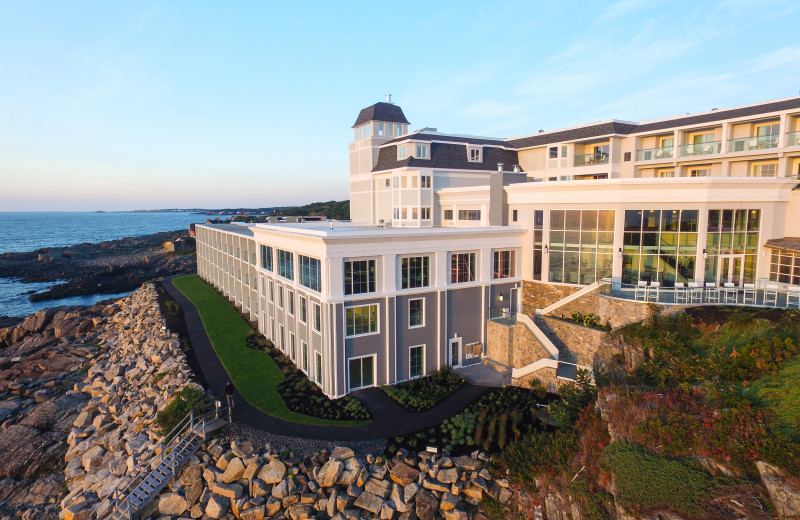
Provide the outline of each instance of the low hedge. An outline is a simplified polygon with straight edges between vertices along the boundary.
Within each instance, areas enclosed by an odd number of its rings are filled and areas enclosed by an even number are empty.
[[[418,378],[391,386],[385,385],[380,387],[383,391],[407,410],[414,411],[424,411],[433,407],[440,401],[461,387],[465,383],[448,365],[426,377]]]

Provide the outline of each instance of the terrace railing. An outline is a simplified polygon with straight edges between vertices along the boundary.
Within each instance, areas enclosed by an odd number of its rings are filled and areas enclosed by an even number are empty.
[[[777,135],[761,136],[754,136],[729,140],[728,152],[740,152],[773,148],[777,148],[779,136]]]

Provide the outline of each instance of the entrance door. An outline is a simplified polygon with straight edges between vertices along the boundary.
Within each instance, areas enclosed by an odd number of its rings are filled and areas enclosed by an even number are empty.
[[[449,340],[449,349],[450,353],[449,358],[449,365],[455,367],[460,366],[461,362],[461,352],[462,338],[457,338]]]
[[[733,283],[740,287],[742,286],[743,278],[743,273],[744,255],[720,255],[719,260],[719,267],[717,277],[718,286],[724,283]]]

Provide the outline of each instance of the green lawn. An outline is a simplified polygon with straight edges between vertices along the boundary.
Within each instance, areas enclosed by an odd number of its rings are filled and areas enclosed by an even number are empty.
[[[756,380],[750,388],[745,392],[746,396],[771,407],[775,412],[780,428],[784,434],[790,437],[795,437],[800,434],[800,387],[798,383],[800,379],[800,355],[783,365],[776,374],[770,374]]]
[[[198,310],[205,329],[214,349],[238,391],[247,402],[264,412],[278,418],[302,424],[334,426],[356,426],[366,424],[372,421],[338,421],[313,417],[294,412],[288,408],[277,390],[278,385],[283,381],[284,375],[271,357],[265,352],[247,348],[245,340],[246,336],[251,327],[226,300],[196,275],[187,275],[173,279],[174,286],[195,304]]]

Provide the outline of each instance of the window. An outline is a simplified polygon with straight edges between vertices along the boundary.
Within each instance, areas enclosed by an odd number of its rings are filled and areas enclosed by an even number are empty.
[[[397,136],[401,136],[402,134],[402,126],[401,124],[397,124],[395,128],[395,135]]]
[[[410,175],[410,187],[413,188],[417,188],[419,183],[419,179],[416,175],[412,175],[411,177]]]
[[[294,333],[290,332],[289,335],[290,352],[290,356],[293,361],[296,360],[296,352],[295,337]]]
[[[301,342],[302,352],[302,370],[307,373],[308,371],[308,347],[306,343],[305,342]]]
[[[591,284],[601,278],[610,276],[613,263],[614,210],[550,210],[551,223],[549,237],[549,264],[548,281],[558,283]]]
[[[385,178],[385,186],[386,188],[390,188],[391,184],[391,179],[387,178],[386,180]]]
[[[278,274],[286,279],[293,280],[293,253],[279,249],[277,249],[278,263]]]
[[[479,147],[468,147],[468,162],[481,162],[482,160],[481,155],[482,157],[482,149]]]
[[[626,162],[631,161],[632,153],[633,152],[624,152],[624,161]]]
[[[273,271],[272,247],[262,245],[260,246],[261,258],[261,267],[269,271]]]
[[[376,291],[376,260],[359,260],[357,261],[344,261],[344,291],[345,295],[372,293]]]
[[[293,316],[295,312],[294,305],[294,292],[291,290],[287,290],[288,308],[288,313]]]
[[[457,283],[471,282],[475,281],[475,275],[476,253],[455,253],[451,255],[451,278],[450,282],[454,284]]]
[[[423,188],[431,188],[431,176],[425,175],[421,176],[420,187]]]
[[[567,156],[567,145],[562,145],[561,150],[561,157],[563,158]]]
[[[554,159],[558,157],[558,147],[550,147],[549,150],[549,157],[550,159]]]
[[[515,276],[515,251],[511,250],[505,250],[501,251],[493,251],[493,278],[497,279],[502,278],[509,278]]]
[[[399,145],[397,148],[397,156],[398,160],[404,160],[406,157],[406,147],[403,145]]]
[[[378,332],[378,307],[375,303],[374,305],[369,305],[349,307],[345,308],[346,336],[353,336],[366,334],[370,334]]]
[[[663,178],[674,177],[674,173],[675,173],[674,169],[660,169],[662,170],[658,170],[658,176],[659,178]]]
[[[274,284],[273,280],[269,280],[269,298],[270,302],[274,302]]]
[[[316,367],[315,380],[318,384],[322,385],[322,356],[319,352],[315,352],[316,363]]]
[[[479,221],[481,218],[481,210],[459,210],[458,215],[459,220],[470,221]]]
[[[777,163],[754,163],[752,170],[752,177],[775,177],[777,173]]]
[[[280,334],[279,337],[279,346],[281,351],[283,351],[285,347],[284,340],[284,332],[285,332],[283,323],[279,327]]]
[[[299,283],[304,286],[320,293],[321,287],[321,278],[320,269],[321,264],[320,260],[315,258],[309,257],[302,255],[298,255],[299,271]]]
[[[416,156],[414,157],[421,159],[427,159],[428,157],[428,145],[418,144],[416,146]]]
[[[453,210],[451,209],[445,209],[444,212],[443,219],[452,221],[453,219]]]
[[[283,308],[284,304],[283,293],[283,287],[279,285],[277,289],[278,299],[278,306],[279,308]]]
[[[427,287],[429,284],[429,257],[425,256],[413,257],[402,258],[401,263],[401,270],[402,280],[401,285],[402,289]]]
[[[375,355],[358,358],[352,358],[348,360],[349,378],[349,386],[350,390],[366,387],[373,386],[375,383],[374,369],[375,365]]]
[[[800,255],[791,252],[778,250],[773,250],[771,256],[770,275],[769,279],[773,281],[795,285],[800,285]]]
[[[313,327],[316,332],[321,332],[321,306],[317,303],[313,303],[314,316],[314,320]]]
[[[377,123],[378,127],[378,136],[383,136],[384,134],[384,122],[379,122]]]
[[[415,378],[424,375],[424,345],[411,347],[409,350],[409,374],[410,378]]]
[[[689,177],[705,177],[710,175],[710,168],[695,168],[689,170]]]
[[[409,299],[409,322],[408,327],[411,328],[420,327],[424,326],[424,298]]]
[[[306,323],[307,321],[307,301],[305,297],[301,296],[300,299],[300,319],[301,323]]]
[[[748,283],[754,283],[757,263],[760,225],[760,209],[715,209],[708,211],[708,223],[706,239],[705,282],[711,282],[730,281]],[[736,255],[739,259],[732,265],[725,266],[725,260],[723,256]],[[731,280],[727,279],[729,275],[733,275]],[[732,272],[725,267],[732,268]]]
[[[424,207],[419,211],[421,211],[421,215],[420,215],[422,220],[430,220],[431,216],[431,208],[429,207]]]

